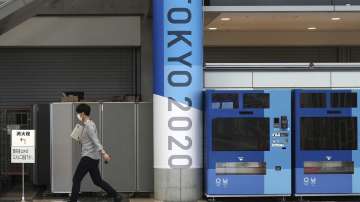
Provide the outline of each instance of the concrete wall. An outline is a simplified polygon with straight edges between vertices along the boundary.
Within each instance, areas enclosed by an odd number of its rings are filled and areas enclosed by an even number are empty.
[[[141,23],[141,18],[136,16],[132,17],[108,16],[96,17],[86,16],[74,16],[70,17],[33,17],[11,30],[0,36],[0,46],[141,46],[141,35],[140,31]]]
[[[254,72],[250,71],[220,71],[204,71],[204,87],[208,89],[229,89],[233,88],[254,89],[281,88],[360,88],[360,72],[352,71],[295,71],[283,72],[269,71],[265,72],[257,71]],[[311,77],[315,78],[317,79],[307,79]]]
[[[142,15],[150,10],[150,4],[151,0],[48,0],[46,4],[44,4],[41,10],[38,14],[45,15],[64,15],[73,14],[77,15],[82,14],[95,14],[99,15],[103,14],[122,15]]]

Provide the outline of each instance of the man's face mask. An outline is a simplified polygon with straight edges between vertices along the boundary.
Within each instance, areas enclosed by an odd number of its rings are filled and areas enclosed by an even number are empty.
[[[79,114],[77,114],[77,117],[80,122],[82,121],[81,115]]]

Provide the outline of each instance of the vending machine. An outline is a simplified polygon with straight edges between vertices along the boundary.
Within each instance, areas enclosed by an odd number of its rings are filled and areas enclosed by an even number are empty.
[[[205,94],[205,165],[206,196],[210,197],[232,197],[261,196],[284,196],[291,195],[291,129],[291,90],[207,90]]]
[[[295,195],[360,195],[360,167],[359,134],[359,107],[358,103],[360,90],[294,90],[294,113],[295,147]]]

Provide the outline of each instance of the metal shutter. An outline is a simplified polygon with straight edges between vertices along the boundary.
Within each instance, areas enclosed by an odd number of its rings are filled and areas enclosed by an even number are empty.
[[[81,91],[85,92],[85,98],[90,100],[99,99],[107,99],[116,96],[126,94],[134,94],[136,87],[136,80],[135,76],[136,68],[136,48],[0,48],[0,105],[28,105],[36,103],[46,103],[60,101],[62,91]]]
[[[351,48],[351,62],[360,62],[360,47],[355,47],[357,48]]]
[[[337,47],[207,47],[204,54],[205,62],[212,63],[275,63],[298,62],[337,62],[338,59],[337,54]]]

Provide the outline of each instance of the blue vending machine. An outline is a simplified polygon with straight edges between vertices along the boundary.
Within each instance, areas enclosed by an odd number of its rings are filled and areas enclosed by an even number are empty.
[[[295,189],[295,194],[299,196],[314,195],[356,195],[360,194],[360,164],[359,137],[360,133],[359,120],[359,107],[358,102],[360,94],[360,90],[294,90],[294,102],[295,112],[294,116],[295,134],[295,160],[295,174],[296,178]]]
[[[205,115],[205,159],[206,193],[207,197],[226,197],[267,196],[284,196],[291,195],[291,90],[228,90],[224,91],[210,90],[205,93],[206,110]]]

